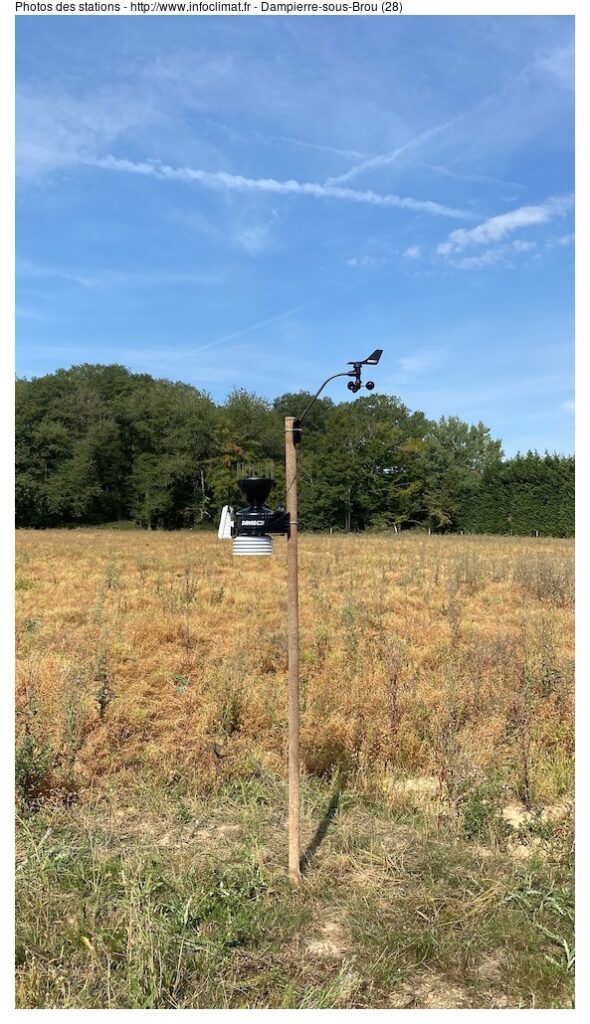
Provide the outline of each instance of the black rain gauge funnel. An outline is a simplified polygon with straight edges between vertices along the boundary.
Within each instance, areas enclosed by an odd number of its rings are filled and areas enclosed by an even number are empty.
[[[262,509],[274,483],[274,469],[271,463],[259,467],[243,464],[238,465],[237,481],[241,492],[251,508]]]

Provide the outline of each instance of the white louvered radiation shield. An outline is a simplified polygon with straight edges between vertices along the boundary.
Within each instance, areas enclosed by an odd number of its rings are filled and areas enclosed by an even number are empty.
[[[240,536],[233,539],[233,555],[238,556],[251,556],[272,555],[272,538],[268,535],[256,537]]]

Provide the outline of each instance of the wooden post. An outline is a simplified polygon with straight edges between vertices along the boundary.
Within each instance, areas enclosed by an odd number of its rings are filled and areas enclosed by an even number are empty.
[[[294,440],[294,417],[285,417],[286,486],[286,508],[290,518],[290,527],[287,544],[288,680],[289,794],[289,878],[294,887],[301,884],[300,860],[299,813],[299,638],[298,591],[298,519],[297,496],[297,450]]]

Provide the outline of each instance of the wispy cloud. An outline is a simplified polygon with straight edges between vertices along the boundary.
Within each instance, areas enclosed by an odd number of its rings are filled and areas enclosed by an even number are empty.
[[[327,179],[326,185],[334,185],[348,181],[362,173],[392,164],[401,156],[409,150],[434,137],[454,125],[463,115],[458,115],[438,125],[424,131],[389,153],[370,157],[357,164],[342,174]]]
[[[99,268],[88,271],[72,270],[68,268],[46,266],[24,258],[19,258],[16,265],[17,279],[37,279],[54,278],[75,284],[85,288],[96,289],[107,287],[144,288],[153,288],[159,286],[189,285],[211,286],[225,282],[225,274],[214,271],[175,271],[163,270],[141,271],[122,271]]]
[[[505,187],[509,186],[517,189],[521,189],[525,186],[517,182],[474,173],[460,172],[443,165],[437,165],[421,162],[416,165],[454,180],[475,184],[489,185]]]
[[[460,252],[447,257],[448,261],[454,268],[462,270],[479,270],[496,265],[500,265],[510,268],[515,267],[515,257],[522,256],[534,252],[537,248],[537,242],[517,239],[507,243],[487,249],[480,253],[473,255],[464,255]]]
[[[549,54],[544,57],[539,59],[537,65],[539,69],[546,72],[553,78],[564,88],[573,91],[574,87],[574,46],[570,44],[559,49],[552,50]]]
[[[458,229],[452,232],[447,241],[438,245],[437,251],[440,256],[447,256],[473,246],[500,242],[507,236],[519,229],[546,223],[557,216],[561,216],[570,210],[573,204],[573,196],[551,197],[541,204],[534,206],[524,206],[509,212],[491,218],[471,229]]]
[[[547,248],[560,247],[564,248],[573,244],[575,239],[575,234],[572,232],[559,236],[550,238],[545,241],[545,245]]]
[[[123,85],[117,90],[105,86],[90,94],[68,93],[60,83],[44,82],[42,88],[24,83],[19,84],[16,97],[17,117],[16,152],[19,180],[36,179],[49,172],[80,164],[83,159],[109,148],[118,140],[155,123],[156,117],[154,106],[147,104],[142,96]]]
[[[47,315],[29,307],[17,306],[15,308],[15,315],[17,319],[34,321],[39,322],[45,322],[50,319]]]
[[[421,247],[418,245],[414,245],[409,247],[404,251],[403,256],[408,259],[413,260],[418,260],[421,255]]]
[[[245,132],[237,130],[231,126],[208,118],[206,123],[221,131],[234,141],[270,145],[285,144],[302,149],[315,151],[343,157],[349,160],[364,160],[375,155],[353,149],[343,148],[285,135],[270,134],[257,131]]]
[[[302,149],[309,149],[351,159],[361,160],[368,159],[373,155],[364,152],[352,149],[346,149],[287,136],[280,135],[267,137],[269,141],[273,142],[286,143]]]
[[[452,260],[452,266],[461,270],[481,270],[502,263],[506,263],[506,253],[499,249],[490,249],[479,255],[465,256]]]
[[[17,277],[25,277],[36,279],[54,278],[77,284],[84,287],[94,287],[96,283],[95,275],[65,268],[53,267],[41,265],[27,259],[22,258],[17,260],[16,269]]]
[[[271,217],[266,221],[254,224],[250,224],[246,226],[242,225],[236,227],[233,233],[233,240],[236,245],[250,255],[257,255],[265,250],[269,247],[272,227],[280,220],[278,213],[274,210]]]
[[[199,354],[219,345],[226,343],[286,319],[312,307],[318,304],[322,300],[315,300],[296,307],[288,309],[271,317],[260,320],[248,325],[245,327],[216,338],[198,347],[186,350],[178,354],[178,358],[184,359],[189,356],[193,356]]]
[[[412,355],[399,358],[398,365],[401,372],[408,375],[425,372],[439,367],[447,354],[446,350],[438,349],[434,350],[426,350],[412,354]]]
[[[452,129],[456,128],[459,124],[480,113],[497,100],[498,95],[495,91],[480,99],[474,106],[462,111],[443,122],[417,134],[395,149],[385,154],[369,157],[355,165],[342,174],[328,179],[326,184],[340,184],[350,180],[360,174],[393,164],[402,156]],[[446,169],[438,167],[436,169],[444,173]],[[452,172],[448,172],[449,176],[453,176]],[[478,176],[473,176],[474,181]]]
[[[362,255],[349,258],[345,261],[347,266],[354,267],[362,267],[366,268],[379,266],[386,262],[384,258],[364,254]]]
[[[337,199],[350,202],[405,209],[456,219],[472,219],[473,215],[466,211],[446,206],[431,200],[418,200],[411,197],[356,190],[339,186],[310,182],[301,182],[294,179],[282,180],[271,178],[251,178],[222,171],[213,172],[187,167],[172,167],[156,161],[135,162],[110,155],[100,159],[85,161],[89,164],[108,170],[137,174],[162,180],[193,182],[212,189],[287,195],[308,196],[321,199]]]

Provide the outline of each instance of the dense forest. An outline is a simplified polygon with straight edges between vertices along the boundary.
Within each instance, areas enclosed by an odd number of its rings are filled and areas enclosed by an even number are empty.
[[[243,505],[236,484],[236,463],[242,460],[274,459],[277,479],[276,500],[282,495],[284,415],[300,413],[311,396],[304,392],[283,395],[270,402],[244,390],[233,390],[223,405],[216,405],[206,393],[186,384],[131,373],[122,366],[85,364],[38,378],[16,380],[16,513],[18,526],[47,527],[129,522],[148,528],[216,527],[221,507],[228,501]],[[572,536],[574,532],[574,457],[530,452],[505,461],[500,443],[483,423],[472,426],[451,415],[432,422],[422,412],[412,412],[395,396],[373,395],[337,404],[329,398],[319,399],[306,418],[303,443],[300,448],[300,520],[308,530],[412,528],[452,531]]]

